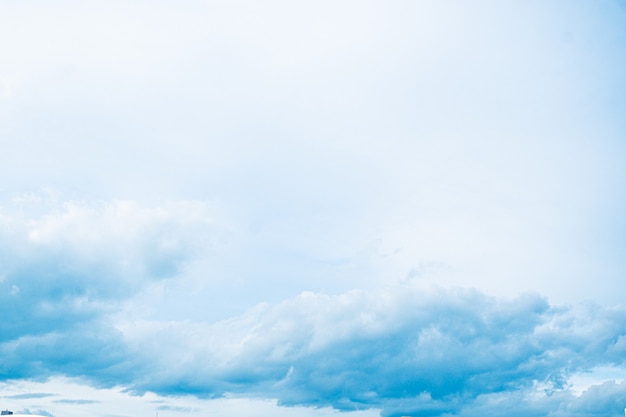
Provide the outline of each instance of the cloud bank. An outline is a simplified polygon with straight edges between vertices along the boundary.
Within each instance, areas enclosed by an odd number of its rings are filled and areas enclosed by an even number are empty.
[[[173,396],[190,394],[212,398],[235,395],[277,399],[281,405],[331,407],[340,410],[382,409],[384,416],[518,415],[522,416],[611,415],[619,409],[619,400],[626,392],[626,384],[608,381],[592,386],[578,396],[572,388],[572,377],[602,366],[623,367],[626,354],[626,308],[591,305],[555,306],[539,295],[529,294],[511,299],[491,297],[477,290],[430,288],[413,279],[381,290],[356,290],[334,295],[306,291],[282,302],[260,304],[242,314],[219,322],[150,320],[124,306],[152,283],[183,274],[183,266],[207,244],[214,224],[205,206],[185,202],[158,208],[144,208],[133,203],[117,201],[97,206],[62,204],[45,215],[33,216],[4,209],[2,220],[4,241],[20,242],[13,246],[4,245],[4,269],[0,289],[2,314],[0,350],[3,359],[0,368],[3,379],[38,379],[61,375],[79,378],[101,387],[123,386],[135,393],[150,392]]]
[[[241,316],[211,325],[167,326],[145,323],[123,329],[129,347],[151,358],[145,380],[135,382],[137,388],[172,394],[195,392],[218,396],[231,392],[278,398],[282,404],[332,407],[344,410],[383,408],[383,415],[483,415],[486,408],[492,409],[489,415],[498,415],[493,403],[516,403],[521,415],[571,415],[576,412],[608,416],[626,385],[608,382],[594,387],[576,398],[569,382],[571,376],[601,365],[623,366],[626,349],[626,309],[611,309],[588,305],[569,307],[552,307],[541,296],[529,295],[509,300],[493,298],[473,290],[428,290],[407,286],[381,292],[355,291],[336,296],[308,293],[276,305],[261,305]]]

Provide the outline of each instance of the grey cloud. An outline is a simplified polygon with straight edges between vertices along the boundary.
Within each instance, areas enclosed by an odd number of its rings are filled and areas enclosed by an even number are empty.
[[[77,399],[61,399],[63,400],[58,400],[54,401],[55,403],[70,404],[84,405],[85,404],[94,404],[102,402],[100,401],[93,400]]]
[[[53,417],[55,416],[49,412],[45,410],[40,409],[34,410],[34,411],[27,408],[25,409],[17,412],[17,414],[26,414],[28,415],[33,414],[38,416],[42,416]]]
[[[5,398],[14,399],[29,399],[44,398],[54,396],[57,394],[45,393],[27,393],[25,394],[19,394],[8,396]]]
[[[48,333],[30,336],[23,336],[17,339],[0,344],[0,353],[3,359],[0,365],[0,377],[4,379],[35,378],[40,379],[56,374],[88,378],[95,375],[94,384],[111,386],[119,375],[118,368],[126,363],[127,359],[122,339],[115,331],[108,326],[100,322],[95,321],[86,323],[76,323],[74,328],[62,330],[53,329]]]
[[[194,411],[194,409],[189,407],[175,406],[165,405],[163,405],[156,408],[160,411],[169,411],[186,412],[190,412]]]

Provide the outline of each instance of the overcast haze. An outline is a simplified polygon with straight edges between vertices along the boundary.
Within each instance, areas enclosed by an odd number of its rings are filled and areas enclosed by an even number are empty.
[[[7,1],[0,5],[0,408],[59,417],[159,415],[165,417],[220,415],[320,417],[477,416],[622,416],[626,399],[626,3],[621,0],[577,1],[183,1]]]

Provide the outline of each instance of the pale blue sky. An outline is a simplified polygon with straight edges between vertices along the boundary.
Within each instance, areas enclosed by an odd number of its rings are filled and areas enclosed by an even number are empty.
[[[59,417],[76,415],[119,416],[160,412],[162,417],[197,416],[237,409],[243,415],[327,416],[342,410],[359,416],[504,416],[501,404],[518,405],[523,416],[619,415],[626,390],[623,380],[626,326],[626,163],[626,4],[619,0],[550,2],[360,1],[325,2],[169,1],[32,2],[0,2],[0,277],[0,376],[2,408],[38,410]],[[113,404],[128,404],[128,413]]]

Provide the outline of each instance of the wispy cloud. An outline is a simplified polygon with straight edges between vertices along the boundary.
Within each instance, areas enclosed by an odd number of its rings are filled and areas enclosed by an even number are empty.
[[[80,399],[63,399],[59,400],[55,400],[54,403],[69,404],[83,405],[90,404],[94,404],[101,403],[101,401],[94,400]]]
[[[55,396],[55,394],[47,393],[28,393],[26,394],[19,394],[7,396],[6,398],[13,399],[31,399],[44,398],[48,397]]]
[[[188,407],[176,406],[166,405],[162,405],[157,407],[158,410],[163,411],[173,411],[184,412],[188,413],[194,411],[192,408]]]

